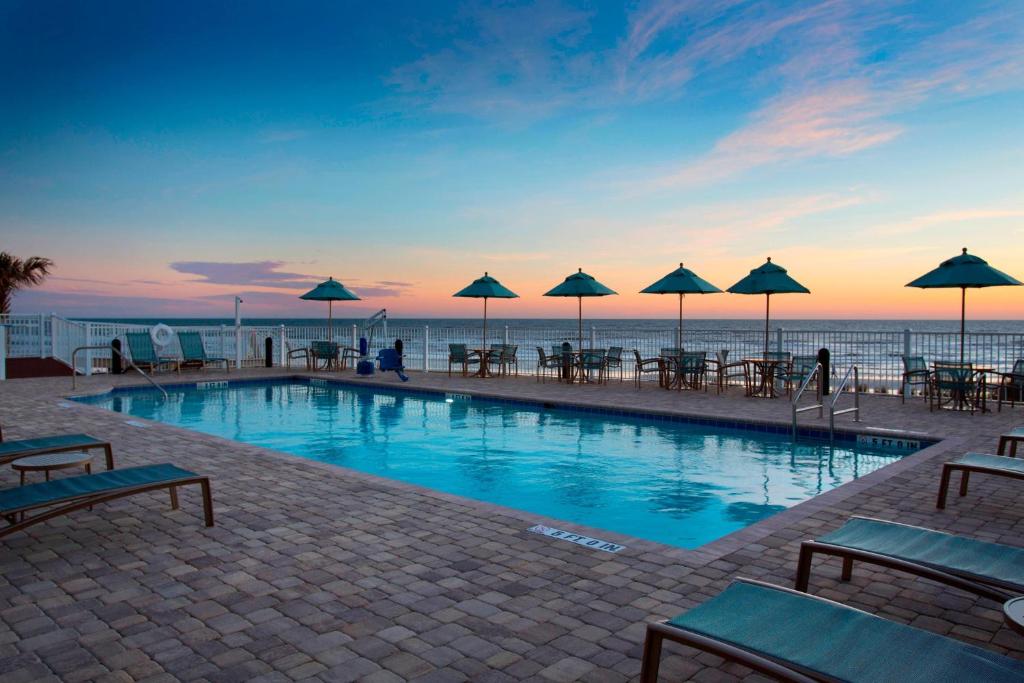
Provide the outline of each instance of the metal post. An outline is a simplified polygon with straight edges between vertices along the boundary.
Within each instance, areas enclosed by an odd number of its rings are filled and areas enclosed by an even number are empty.
[[[0,381],[6,380],[7,340],[7,326],[3,324],[0,324]]]
[[[46,347],[45,324],[45,315],[41,313],[38,316],[39,351],[39,358],[47,358]]]
[[[357,325],[353,324],[351,327],[351,348],[358,349],[358,334]]]
[[[423,359],[423,369],[424,373],[429,373],[429,357],[430,335],[430,328],[428,324],[427,326],[424,326]]]
[[[235,330],[235,361],[236,369],[241,369],[242,365],[242,329],[240,325],[236,325]]]
[[[590,346],[592,349],[597,348],[596,339],[596,327],[592,326],[591,330],[590,341]]]
[[[783,350],[783,328],[779,327],[776,332],[776,351],[782,354]]]
[[[87,350],[85,356],[85,369],[84,374],[87,376],[91,376],[92,372],[92,350]],[[85,346],[90,347],[92,346],[92,323],[85,323]]]
[[[912,333],[910,329],[908,328],[904,330],[904,347],[903,352],[905,358],[911,356],[911,337]],[[910,385],[905,383],[901,388],[905,398],[911,398],[911,389]]]
[[[286,330],[285,325],[281,324],[279,328],[280,339],[279,350],[279,367],[285,367],[287,361],[286,340]]]
[[[58,352],[57,343],[58,316],[54,313],[50,313],[50,320],[51,344],[50,346],[51,355],[58,358],[57,353]],[[71,361],[69,357],[67,361]]]
[[[504,329],[504,341],[505,345],[509,345],[510,341],[509,327],[506,325]]]

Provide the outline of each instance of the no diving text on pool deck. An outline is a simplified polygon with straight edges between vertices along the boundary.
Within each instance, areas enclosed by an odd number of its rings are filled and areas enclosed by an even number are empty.
[[[625,546],[612,543],[582,535],[541,525],[536,525],[529,528],[528,531],[548,536],[565,540],[590,548],[612,553],[617,553],[624,549]]]

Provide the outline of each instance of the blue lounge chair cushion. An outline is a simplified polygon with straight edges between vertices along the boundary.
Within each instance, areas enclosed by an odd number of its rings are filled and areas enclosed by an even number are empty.
[[[100,473],[70,477],[8,489],[0,490],[0,514],[52,504],[56,504],[78,498],[112,491],[179,479],[190,478],[200,476],[170,464],[160,464],[105,471]]]
[[[949,534],[937,531],[871,519],[853,518],[840,528],[820,538],[821,542],[880,554],[917,563],[941,570],[1012,584],[1024,590],[1024,549]]]
[[[1024,475],[1024,458],[1012,458],[1005,456],[968,452],[951,461],[952,463],[1006,470],[1007,471],[1018,472]]]
[[[828,601],[738,581],[714,598],[671,620],[669,624],[738,646],[749,651],[843,681],[900,681],[904,683],[930,683],[934,681],[1020,681],[1024,674],[1024,663],[958,641],[884,619]]]
[[[85,434],[67,434],[63,435],[55,435],[30,439],[14,440],[0,442],[0,457],[14,455],[20,452],[29,452],[54,448],[64,448],[76,446],[85,446],[105,444],[105,442]]]

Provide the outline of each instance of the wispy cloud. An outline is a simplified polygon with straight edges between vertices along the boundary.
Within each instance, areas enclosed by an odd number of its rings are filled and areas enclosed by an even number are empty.
[[[171,269],[181,273],[201,276],[196,282],[208,284],[260,286],[265,287],[298,288],[317,284],[322,278],[307,274],[287,272],[278,270],[287,263],[280,261],[237,262],[217,262],[191,261],[169,263]]]

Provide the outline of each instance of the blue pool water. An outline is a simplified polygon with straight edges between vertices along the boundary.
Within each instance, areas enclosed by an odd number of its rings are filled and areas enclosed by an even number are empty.
[[[446,402],[445,395],[288,380],[279,382],[239,383],[217,389],[172,388],[166,401],[155,390],[124,390],[79,400],[130,415],[155,420],[520,510],[686,548],[695,548],[897,460],[902,454],[861,448],[851,443],[836,447],[802,442],[795,444],[786,436],[755,431],[482,400]]]

